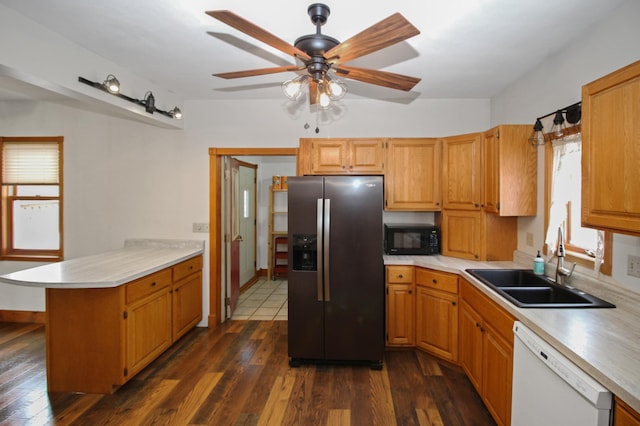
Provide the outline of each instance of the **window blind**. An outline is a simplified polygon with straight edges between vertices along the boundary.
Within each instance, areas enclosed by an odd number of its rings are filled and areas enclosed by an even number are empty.
[[[5,185],[51,185],[59,184],[59,145],[55,142],[4,142],[2,152],[2,183]]]

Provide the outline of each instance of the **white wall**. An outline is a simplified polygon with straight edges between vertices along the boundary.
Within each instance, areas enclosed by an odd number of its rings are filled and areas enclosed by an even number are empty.
[[[125,239],[131,237],[205,239],[209,248],[207,235],[191,233],[192,222],[209,222],[209,147],[296,147],[300,137],[316,136],[314,129],[305,130],[302,122],[289,118],[280,108],[281,100],[256,102],[186,102],[183,110],[185,115],[184,130],[172,130],[47,102],[0,102],[0,133],[4,135],[64,135],[64,201],[65,257],[72,258],[121,247]],[[489,127],[489,100],[434,100],[416,101],[410,105],[388,105],[382,102],[353,101],[349,106],[349,113],[339,121],[321,129],[320,136],[436,136],[483,130]],[[27,310],[44,310],[44,291],[0,284],[0,309]],[[0,262],[0,273],[35,266],[25,262]],[[208,262],[205,262],[204,311],[208,313]],[[281,165],[264,165],[265,175],[270,177]],[[261,263],[266,260],[261,252]]]
[[[545,58],[540,65],[518,80],[504,92],[492,99],[491,106],[491,124],[508,123],[534,123],[535,118],[580,101],[582,86],[606,74],[640,59],[640,26],[637,21],[640,16],[640,1],[630,0],[602,20],[591,27],[581,37],[567,41],[566,47],[558,54]],[[519,228],[518,249],[533,255],[543,246],[544,170],[543,151],[542,146],[539,150],[538,173],[538,213],[535,218],[519,218]],[[640,279],[626,275],[627,255],[640,255],[640,238],[636,238],[615,234],[613,248],[613,278],[620,283],[629,288],[640,291]],[[534,244],[530,247],[525,244],[527,231],[534,235]]]

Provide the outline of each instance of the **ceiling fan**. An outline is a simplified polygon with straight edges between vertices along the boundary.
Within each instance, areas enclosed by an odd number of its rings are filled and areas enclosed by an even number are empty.
[[[308,7],[308,14],[316,28],[316,33],[299,37],[292,45],[254,24],[228,10],[206,11],[208,15],[299,60],[303,64],[221,73],[213,75],[226,79],[232,79],[291,71],[298,72],[306,69],[307,73],[283,83],[283,90],[289,98],[295,100],[302,91],[302,85],[308,81],[309,87],[309,100],[312,105],[318,103],[321,107],[327,107],[330,101],[343,97],[347,87],[336,76],[394,89],[409,91],[421,80],[418,78],[377,70],[345,66],[344,63],[369,54],[405,40],[421,33],[398,12],[392,15],[341,43],[336,39],[321,33],[321,26],[325,24],[330,13],[329,6],[315,2]]]

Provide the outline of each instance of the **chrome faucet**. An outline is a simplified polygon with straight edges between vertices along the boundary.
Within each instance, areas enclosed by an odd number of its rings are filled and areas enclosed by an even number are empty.
[[[565,255],[565,250],[564,246],[565,244],[563,232],[562,227],[559,227],[558,232],[558,240],[557,253],[556,255],[558,259],[556,270],[555,279],[556,283],[560,285],[566,285],[566,281],[572,274],[575,268],[576,264],[573,262],[570,268],[565,267],[564,261]]]

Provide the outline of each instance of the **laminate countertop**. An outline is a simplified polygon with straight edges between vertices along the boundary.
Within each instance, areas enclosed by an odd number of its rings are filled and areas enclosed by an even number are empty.
[[[612,283],[607,283],[584,275],[574,274],[570,280],[570,285],[617,305],[614,309],[580,308],[559,309],[549,308],[518,308],[468,273],[464,270],[476,268],[507,268],[532,269],[520,263],[508,262],[478,262],[437,255],[435,256],[384,256],[385,265],[413,265],[458,274],[463,277],[532,330],[592,377],[640,413],[640,294],[634,292]],[[556,263],[547,263],[546,268],[546,276],[553,276]]]
[[[115,287],[152,273],[166,268],[203,253],[204,249],[204,241],[188,240],[132,239],[126,240],[123,248],[89,256],[81,257],[14,272],[0,276],[0,282],[17,285],[47,288],[102,288]]]

